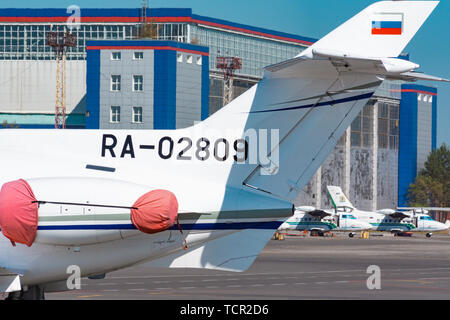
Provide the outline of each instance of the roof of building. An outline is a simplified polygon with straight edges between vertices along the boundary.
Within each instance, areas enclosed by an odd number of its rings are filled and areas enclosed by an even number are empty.
[[[307,45],[313,44],[317,39],[256,27],[214,18],[197,15],[192,13],[192,9],[188,8],[149,8],[147,11],[147,18],[155,22],[166,22],[195,23],[211,27],[215,27],[231,31],[245,33],[279,40]],[[60,23],[65,22],[74,12],[68,9],[52,8],[24,9],[7,8],[5,9],[0,9],[0,22],[39,22],[43,23],[47,22]],[[80,22],[85,23],[136,23],[140,22],[141,8],[117,8],[111,9],[87,8],[81,10]]]

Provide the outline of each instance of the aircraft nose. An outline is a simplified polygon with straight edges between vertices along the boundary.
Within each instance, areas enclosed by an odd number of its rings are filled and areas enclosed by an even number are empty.
[[[448,230],[450,226],[443,223],[437,222],[435,222],[435,227],[439,230],[443,231]]]

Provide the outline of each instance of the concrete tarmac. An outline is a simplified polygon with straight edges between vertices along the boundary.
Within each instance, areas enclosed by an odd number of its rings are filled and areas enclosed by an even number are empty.
[[[338,234],[334,237],[286,236],[285,240],[271,240],[248,271],[240,273],[193,269],[154,269],[141,265],[108,274],[105,279],[99,280],[82,279],[82,290],[46,294],[46,300],[100,300],[123,299],[140,300],[154,299],[173,300],[212,300],[319,299],[450,299],[450,235],[435,235],[431,238],[427,238],[422,233],[409,237],[395,237],[389,234],[371,234],[371,239],[349,238],[344,234]],[[367,283],[371,274],[366,271],[370,265],[378,266],[380,270],[380,289],[369,289]],[[369,284],[376,285],[375,280],[369,280]]]

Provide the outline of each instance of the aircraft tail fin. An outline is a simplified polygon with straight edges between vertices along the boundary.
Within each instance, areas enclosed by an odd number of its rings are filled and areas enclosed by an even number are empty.
[[[327,189],[332,202],[334,207],[336,208],[345,206],[346,207],[354,208],[353,204],[350,202],[342,190],[341,187],[337,186],[327,186]]]
[[[381,1],[372,4],[315,43],[301,54],[310,54],[315,50],[329,50],[368,57],[398,57],[406,46],[438,4],[440,1]]]
[[[333,149],[346,130],[372,96],[384,78],[391,76],[400,76],[417,68],[417,64],[397,58],[408,43],[437,5],[438,1],[382,1],[371,5],[311,46],[295,58],[267,67],[264,77],[259,83],[204,121],[199,127],[212,128],[219,130],[237,129],[248,142],[248,164],[232,166],[227,185],[246,186],[290,200],[294,200]],[[257,148],[262,140],[264,148]]]

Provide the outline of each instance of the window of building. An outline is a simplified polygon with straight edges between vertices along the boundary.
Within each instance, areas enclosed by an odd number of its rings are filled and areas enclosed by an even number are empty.
[[[351,135],[351,146],[360,146],[361,144],[361,134],[359,133],[352,132]]]
[[[144,55],[144,52],[134,52],[134,57],[133,55],[134,60],[142,60]]]
[[[373,116],[374,100],[370,100],[360,113],[351,124],[351,146],[370,148],[372,144],[373,136]]]
[[[386,149],[398,149],[399,123],[399,105],[391,103],[379,102],[378,105],[379,110],[378,117],[378,147]]]
[[[143,76],[141,75],[134,75],[133,78],[133,91],[143,91]]]
[[[197,65],[202,65],[202,56],[197,56],[196,61]]]
[[[179,62],[183,62],[183,54],[179,53],[177,55],[177,61]]]
[[[390,119],[399,119],[399,105],[390,104],[389,107],[390,105]]]
[[[111,91],[120,91],[121,89],[121,76],[119,75],[111,75]]]
[[[111,55],[111,60],[121,60],[121,52],[112,52]]]
[[[379,134],[378,137],[378,147],[381,148],[386,148],[384,149],[388,148],[388,135],[384,134]]]
[[[389,110],[388,104],[386,103],[379,102],[378,105],[379,109],[378,112],[378,116],[381,118],[388,118],[388,114]]]
[[[188,55],[186,61],[188,63],[192,63],[193,62],[193,58],[192,55]]]
[[[111,106],[110,113],[110,123],[120,123],[120,106]]]
[[[141,107],[133,107],[132,110],[132,122],[135,123],[142,123],[142,112],[143,108]]]
[[[398,149],[398,136],[394,136],[392,135],[390,136],[389,137],[389,148],[392,149]]]

